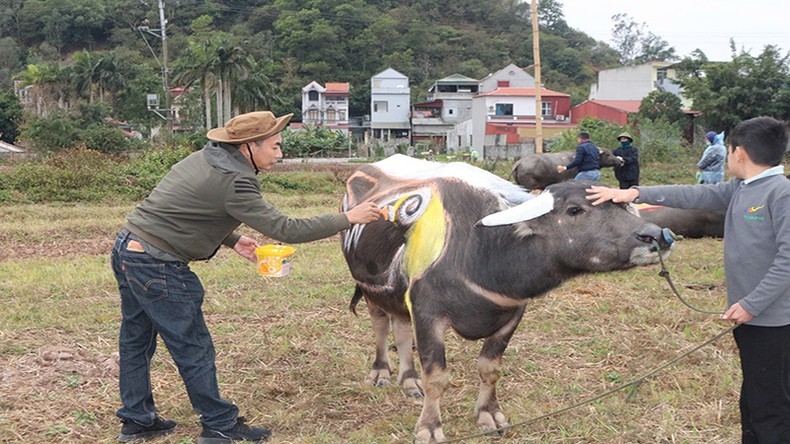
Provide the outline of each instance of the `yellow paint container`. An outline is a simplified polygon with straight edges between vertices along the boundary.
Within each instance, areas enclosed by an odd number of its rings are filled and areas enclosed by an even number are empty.
[[[294,254],[296,248],[289,246],[269,244],[256,248],[255,253],[258,259],[258,272],[262,275],[269,277],[284,277],[290,273],[291,265],[291,261],[290,257]]]

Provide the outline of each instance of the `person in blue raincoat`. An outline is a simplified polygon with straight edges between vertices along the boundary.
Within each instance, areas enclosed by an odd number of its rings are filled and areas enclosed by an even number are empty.
[[[727,155],[723,142],[724,138],[724,132],[717,134],[711,130],[705,136],[706,142],[708,146],[696,166],[700,171],[698,175],[699,179],[699,183],[708,184],[715,184],[724,180],[724,174],[725,162]]]

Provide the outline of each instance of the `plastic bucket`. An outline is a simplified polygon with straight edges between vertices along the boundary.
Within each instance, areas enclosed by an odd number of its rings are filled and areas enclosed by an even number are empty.
[[[262,275],[269,277],[281,277],[286,276],[290,273],[291,265],[291,261],[290,257],[294,254],[296,248],[289,246],[269,244],[256,248],[255,253],[258,260],[258,272]]]

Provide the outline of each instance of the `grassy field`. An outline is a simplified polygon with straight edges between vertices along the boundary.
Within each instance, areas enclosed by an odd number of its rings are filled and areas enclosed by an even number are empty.
[[[473,437],[462,442],[555,443],[734,443],[739,441],[737,401],[740,375],[735,347],[730,334],[647,380],[630,400],[625,390],[593,403],[547,419],[531,419],[595,396],[648,372],[728,327],[714,316],[693,313],[672,296],[656,265],[633,270],[580,277],[530,303],[525,317],[505,355],[504,373],[499,385],[501,403],[512,424],[518,424],[501,439]],[[362,385],[373,357],[373,336],[365,309],[358,318],[346,310],[354,288],[336,238],[297,246],[293,273],[286,278],[267,280],[257,274],[254,266],[226,249],[209,262],[192,264],[206,287],[205,313],[217,348],[221,390],[254,424],[264,424],[274,429],[273,443],[409,443],[422,402],[404,397],[398,387],[375,388]],[[0,207],[0,406],[0,442],[110,443],[118,434],[117,339],[120,317],[117,290],[107,261],[114,235],[132,206],[128,205],[25,205]],[[693,303],[711,310],[721,309],[724,299],[721,240],[682,240],[668,264],[680,288]],[[472,411],[477,392],[476,357],[481,344],[464,341],[449,333],[448,356],[452,384],[443,401],[444,430],[450,439],[478,435]],[[154,358],[153,386],[160,413],[179,422],[178,432],[155,443],[195,443],[200,429],[170,357],[162,346]],[[304,194],[297,196],[272,196],[272,200],[288,213],[298,216],[336,211],[337,195]]]

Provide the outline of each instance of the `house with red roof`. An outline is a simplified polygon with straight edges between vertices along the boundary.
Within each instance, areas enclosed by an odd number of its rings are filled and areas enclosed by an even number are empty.
[[[349,94],[350,90],[349,83],[329,82],[324,86],[314,81],[302,88],[302,125],[306,125],[324,126],[341,132],[347,135],[349,126]],[[291,125],[295,128],[301,125]]]
[[[492,91],[480,93],[473,98],[470,140],[469,146],[479,152],[483,158],[517,158],[524,154],[535,151],[534,142],[537,134],[536,121],[536,88],[516,87],[499,87]],[[569,118],[571,107],[569,95],[544,88],[540,88],[540,110],[542,134],[544,138],[552,138],[575,126]]]
[[[611,122],[624,127],[628,122],[628,116],[639,111],[641,100],[588,100],[571,108],[572,123],[577,124],[585,117],[590,117],[605,121]]]

